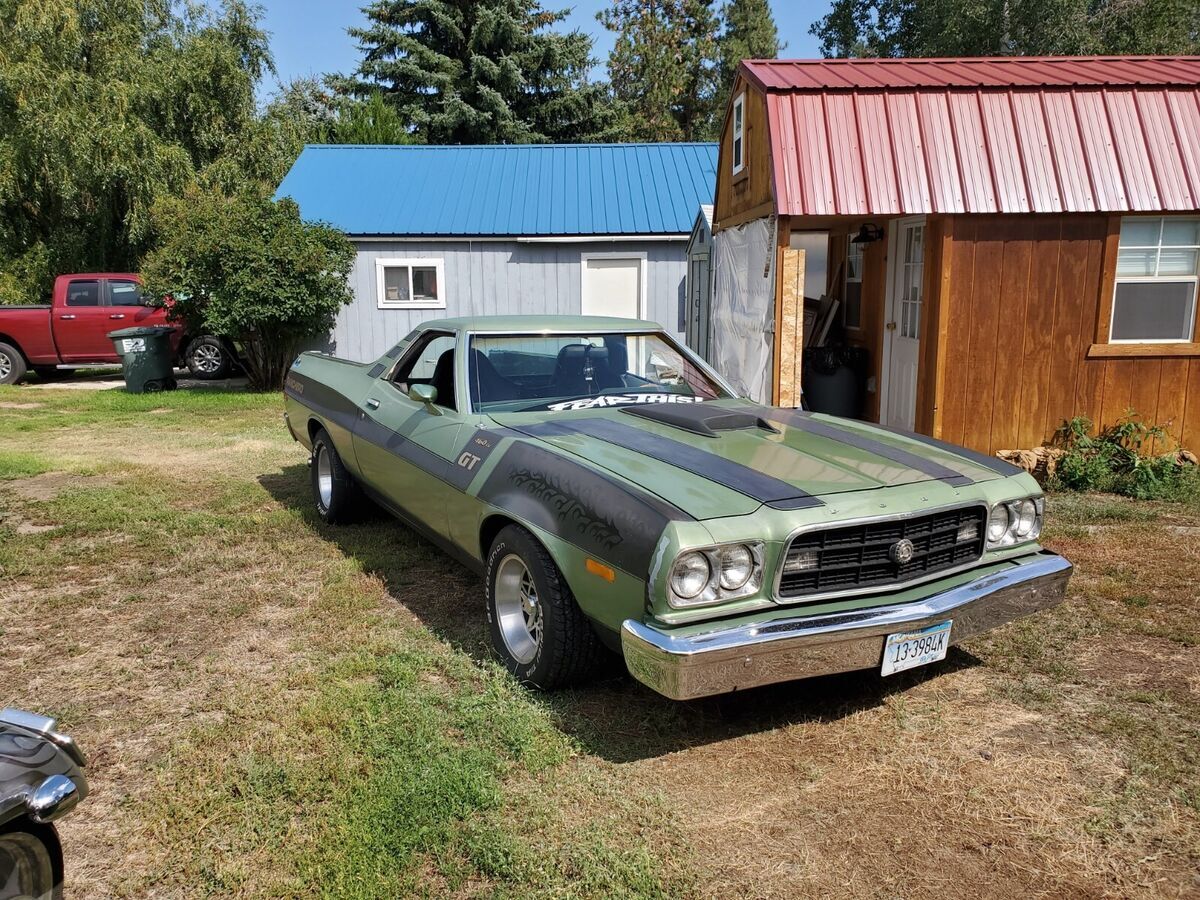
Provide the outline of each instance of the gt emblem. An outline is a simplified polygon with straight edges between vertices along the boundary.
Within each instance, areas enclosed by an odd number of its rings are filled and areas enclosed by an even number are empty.
[[[889,550],[889,556],[892,561],[899,565],[903,565],[911,561],[914,555],[914,546],[910,539],[903,538],[891,546]]]
[[[471,471],[482,461],[480,457],[468,452],[463,452],[457,460],[457,465]]]

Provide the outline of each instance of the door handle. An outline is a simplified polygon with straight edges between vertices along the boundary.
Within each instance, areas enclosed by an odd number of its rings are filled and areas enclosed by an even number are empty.
[[[376,410],[380,407],[380,403],[377,399],[371,398],[366,400],[366,406],[372,410]]]
[[[113,320],[120,320],[125,318],[125,314],[112,314],[108,317]]]
[[[895,331],[898,323],[894,322],[888,322],[885,327],[889,331]]]
[[[62,314],[59,319],[66,320],[72,320],[76,319],[76,315],[72,314]]]

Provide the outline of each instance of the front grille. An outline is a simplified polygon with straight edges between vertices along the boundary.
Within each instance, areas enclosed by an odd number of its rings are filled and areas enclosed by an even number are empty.
[[[908,518],[872,521],[848,526],[804,532],[795,537],[785,555],[779,590],[780,598],[793,599],[822,594],[884,589],[972,563],[981,558],[984,550],[987,510],[982,505],[972,505]],[[912,558],[905,562],[893,561],[892,548],[904,538],[913,544]],[[798,571],[788,571],[799,562],[814,564]]]

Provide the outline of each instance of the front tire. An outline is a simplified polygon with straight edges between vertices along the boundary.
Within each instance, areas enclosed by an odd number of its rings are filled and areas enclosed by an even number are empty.
[[[490,549],[486,570],[487,611],[493,648],[507,669],[522,683],[546,691],[585,681],[595,674],[602,658],[603,649],[587,618],[579,608],[567,582],[544,547],[525,529],[511,524],[500,531]]]
[[[328,433],[322,428],[314,435],[310,472],[315,506],[318,517],[327,524],[341,524],[354,521],[361,510],[362,496],[357,484],[343,463]]]
[[[205,335],[192,340],[187,346],[184,355],[184,363],[194,377],[201,380],[215,380],[227,377],[232,373],[233,361],[228,348],[222,340],[212,335]]]
[[[27,819],[19,818],[0,827],[0,900],[12,900],[16,898],[35,898],[39,900],[62,900],[63,865],[62,849],[57,834],[52,826],[35,824]]]
[[[15,347],[7,343],[0,342],[0,385],[14,384],[20,381],[25,375],[27,371],[27,365],[20,351]]]

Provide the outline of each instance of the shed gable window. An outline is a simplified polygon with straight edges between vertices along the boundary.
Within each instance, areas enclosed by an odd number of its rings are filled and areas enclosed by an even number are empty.
[[[1200,252],[1200,218],[1164,217],[1129,217],[1122,218],[1110,328],[1110,343],[1173,343],[1194,341],[1198,264]]]
[[[438,309],[445,308],[444,264],[441,258],[394,258],[376,260],[376,274],[378,309]]]
[[[735,99],[733,106],[732,141],[732,173],[737,176],[745,167],[745,143],[744,139],[745,123],[745,93],[741,92]]]

